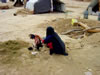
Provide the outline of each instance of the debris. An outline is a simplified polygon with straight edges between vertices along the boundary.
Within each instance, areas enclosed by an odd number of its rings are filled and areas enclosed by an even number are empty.
[[[74,29],[68,30],[65,32],[60,33],[63,35],[69,35],[72,39],[73,37],[78,39],[83,38],[89,34],[89,33],[93,33],[100,32],[100,28],[99,30],[100,26],[92,27],[88,26],[88,25],[81,22],[79,22],[75,19],[72,19],[72,20],[71,24],[75,26],[71,26],[75,28]],[[88,32],[88,33],[87,34],[87,32]]]
[[[7,5],[3,6],[0,6],[0,9],[3,9],[1,10],[5,9],[9,9],[11,8]]]
[[[28,50],[31,51],[33,50],[33,47],[29,47]]]
[[[12,15],[17,16],[17,14],[15,13]]]
[[[31,52],[32,55],[35,55],[39,52]]]
[[[73,25],[79,21],[76,19],[72,19],[72,23],[71,24]]]
[[[100,29],[98,30],[95,28],[100,28],[100,27],[100,26],[96,27],[90,27],[87,25],[81,22],[78,22],[78,25],[82,26],[85,30],[82,31],[86,32],[84,31],[91,32],[100,32]]]
[[[16,10],[18,11],[12,15],[17,16],[18,14],[22,15],[33,14],[33,12],[31,12],[26,9],[18,9],[20,10]]]

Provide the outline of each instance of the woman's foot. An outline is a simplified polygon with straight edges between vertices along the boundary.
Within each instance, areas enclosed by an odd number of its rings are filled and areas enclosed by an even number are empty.
[[[68,53],[65,53],[62,55],[67,56],[68,56]]]

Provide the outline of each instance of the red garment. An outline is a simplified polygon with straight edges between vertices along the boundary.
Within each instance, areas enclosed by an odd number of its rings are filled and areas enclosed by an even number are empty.
[[[50,49],[54,49],[53,48],[52,42],[48,43],[47,45]]]
[[[42,43],[44,43],[44,40],[42,40]]]
[[[39,37],[41,36],[35,35],[35,44],[38,44],[43,40]]]
[[[50,49],[54,49],[53,48],[52,42],[48,43],[47,45]],[[44,43],[44,40],[42,40],[42,43]]]

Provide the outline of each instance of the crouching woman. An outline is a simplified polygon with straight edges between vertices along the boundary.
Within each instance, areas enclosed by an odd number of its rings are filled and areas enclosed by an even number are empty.
[[[54,30],[52,27],[48,27],[46,31],[46,37],[43,41],[44,44],[47,44],[47,48],[48,46],[50,49],[50,54],[51,56],[54,52],[54,54],[59,54],[67,56],[69,54],[67,53],[66,53],[65,49],[66,51],[65,46],[65,44],[64,43],[58,35]]]

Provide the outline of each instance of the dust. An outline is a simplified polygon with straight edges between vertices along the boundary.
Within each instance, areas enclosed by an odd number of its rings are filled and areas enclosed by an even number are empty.
[[[25,48],[27,48],[29,44],[30,43],[25,42],[21,40],[8,40],[10,41],[0,42],[0,58],[1,56],[0,60],[1,62],[0,63],[5,64],[11,63],[9,64],[14,63],[18,62],[18,59],[17,58],[21,56],[22,52],[21,53],[20,49]]]

